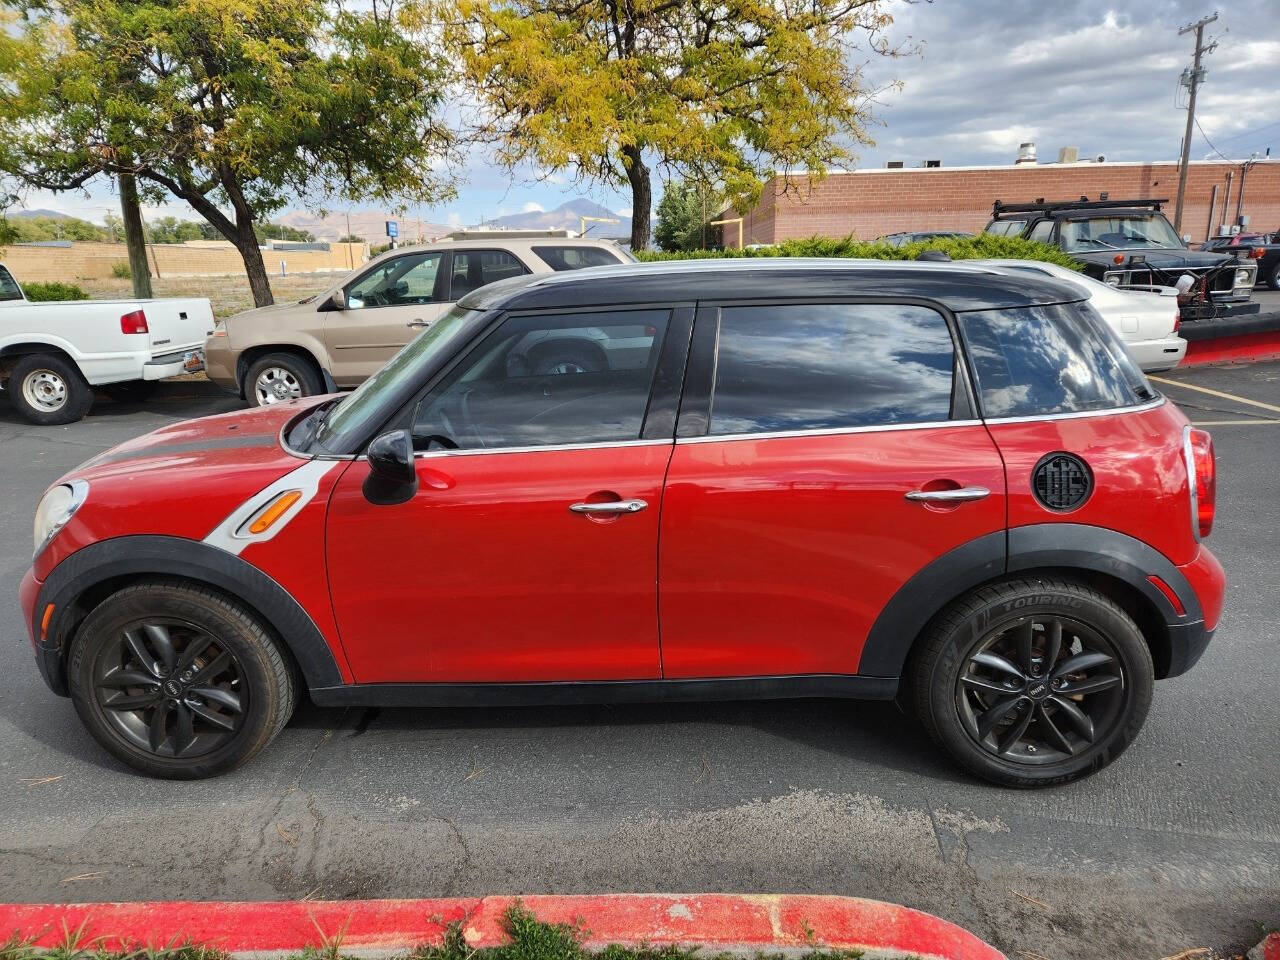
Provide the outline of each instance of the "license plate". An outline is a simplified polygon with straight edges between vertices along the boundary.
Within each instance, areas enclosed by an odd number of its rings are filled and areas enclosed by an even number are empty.
[[[184,353],[183,366],[184,372],[191,373],[200,371],[205,368],[205,359],[203,350],[195,350]]]

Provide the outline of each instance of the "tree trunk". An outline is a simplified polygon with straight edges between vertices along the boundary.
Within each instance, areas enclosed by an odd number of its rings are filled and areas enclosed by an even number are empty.
[[[236,233],[235,244],[243,259],[255,307],[267,306],[274,303],[268,275],[260,247],[253,229],[253,222],[238,219]]]
[[[136,298],[150,299],[153,295],[135,178],[131,173],[120,173],[118,179],[124,232],[131,274],[133,294]]]
[[[641,149],[637,146],[623,147],[624,165],[631,188],[633,202],[632,211],[631,250],[636,251],[647,249],[650,241],[650,218],[652,203],[652,188],[649,168],[644,164]]]

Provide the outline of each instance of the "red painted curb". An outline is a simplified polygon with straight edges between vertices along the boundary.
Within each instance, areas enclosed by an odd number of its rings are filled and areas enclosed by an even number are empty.
[[[1187,352],[1179,367],[1238,362],[1256,362],[1280,358],[1280,331],[1270,331],[1202,340],[1188,340]]]
[[[75,904],[0,904],[0,938],[14,932],[42,947],[56,946],[72,932],[106,949],[126,949],[191,941],[233,954],[290,952],[340,939],[343,954],[389,953],[439,941],[449,925],[458,923],[471,947],[497,946],[507,941],[502,918],[516,897],[490,897],[465,899],[239,903],[158,902]],[[638,895],[528,896],[520,900],[539,920],[577,924],[584,930],[585,945],[594,948],[610,944],[673,944],[744,951],[860,948],[875,956],[902,954],[950,960],[1005,960],[1004,955],[962,928],[931,915],[900,906],[857,898],[790,895]]]

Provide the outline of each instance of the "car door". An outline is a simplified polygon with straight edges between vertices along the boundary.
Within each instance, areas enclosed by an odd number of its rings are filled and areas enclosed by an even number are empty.
[[[665,488],[660,538],[660,587],[664,677],[673,678],[858,673],[864,642],[880,611],[913,575],[954,547],[1005,529],[1005,483],[1000,456],[974,409],[949,318],[937,307],[907,303],[786,303],[700,305],[675,448]]]
[[[435,321],[448,308],[441,295],[443,287],[443,253],[439,251],[420,251],[382,261],[347,285],[344,291],[346,309],[327,311],[324,322],[324,337],[331,359],[331,372],[338,384],[345,386],[357,384],[372,375],[397,351]]]
[[[328,514],[327,559],[334,609],[353,674],[359,683],[418,682],[494,683],[642,679],[660,676],[657,613],[657,538],[663,480],[673,447],[675,410],[692,321],[692,307],[657,306],[638,309],[567,311],[508,316],[393,422],[412,431],[419,486],[410,501],[394,506],[372,505],[361,492],[370,467],[363,458],[352,463],[335,488]],[[610,340],[634,340],[637,329],[647,332],[649,352],[642,366],[611,365]],[[591,364],[564,361],[589,350],[595,350]]]

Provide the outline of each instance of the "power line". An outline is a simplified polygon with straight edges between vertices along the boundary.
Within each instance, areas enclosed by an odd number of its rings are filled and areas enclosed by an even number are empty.
[[[1225,161],[1230,162],[1234,162],[1217,148],[1205,133],[1198,119],[1193,118],[1196,128],[1202,137],[1214,153],[1215,153]]]

